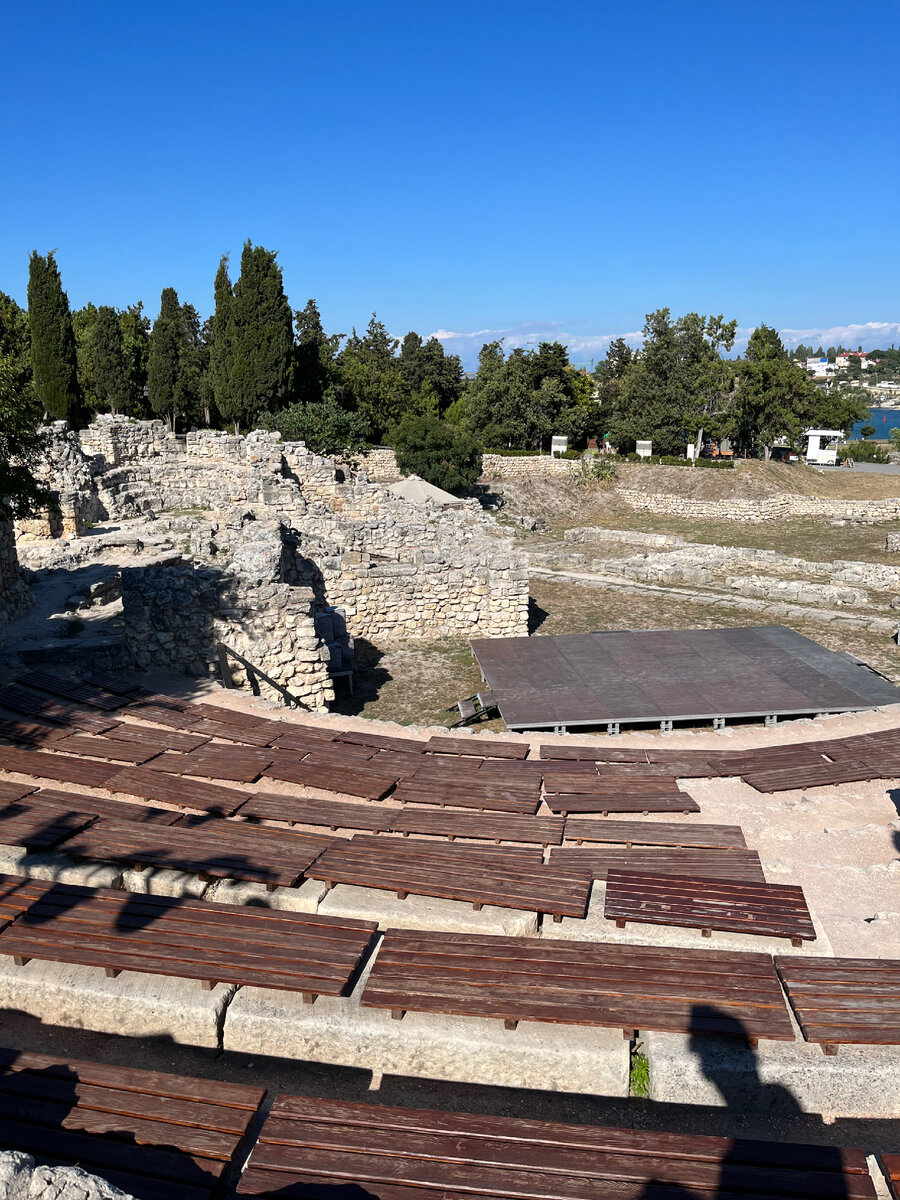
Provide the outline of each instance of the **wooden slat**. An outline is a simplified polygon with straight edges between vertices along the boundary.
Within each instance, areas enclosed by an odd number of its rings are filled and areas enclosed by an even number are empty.
[[[467,737],[458,737],[434,735],[426,742],[425,749],[427,753],[502,759],[526,759],[530,748],[528,742],[506,742],[474,735]]]
[[[333,844],[335,839],[320,835],[257,827],[208,817],[186,817],[176,826],[168,827],[102,818],[68,839],[63,846],[64,853],[74,857],[135,864],[139,868],[150,866],[193,872],[206,877],[221,877],[264,883],[272,887],[293,885],[317,856]]]
[[[110,739],[141,747],[146,747],[154,753],[161,753],[167,750],[189,752],[208,743],[210,739],[207,736],[167,729],[161,729],[139,724],[134,721],[121,724],[106,735]]]
[[[551,862],[555,862],[574,873],[585,871],[594,879],[605,880],[610,869],[616,869],[670,875],[689,875],[709,879],[735,880],[751,883],[765,883],[765,876],[757,851],[738,848],[721,849],[709,848],[650,846],[640,846],[633,848],[604,846],[594,847],[565,847],[551,849]]]
[[[95,685],[40,671],[32,671],[19,677],[17,682],[35,690],[48,693],[53,696],[81,704],[87,704],[105,711],[113,712],[127,705],[128,700]]]
[[[743,773],[743,780],[759,792],[772,792],[801,789],[877,779],[889,779],[900,778],[900,755],[891,756],[876,754],[870,758],[859,760],[841,760],[836,762],[755,770]]]
[[[570,817],[565,822],[565,840],[579,843],[583,841],[613,843],[628,845],[652,845],[676,847],[733,848],[746,848],[746,843],[741,827],[688,822],[678,823],[667,822],[602,820]]]
[[[23,784],[8,780],[0,780],[0,801],[4,802],[15,801],[31,794],[36,791],[36,785],[32,784]]]
[[[182,807],[226,815],[233,813],[253,793],[245,788],[233,788],[217,786],[206,782],[170,776],[144,766],[116,772],[108,780],[105,785],[109,790]]]
[[[112,764],[39,750],[23,750],[0,746],[0,769],[38,779],[50,779],[61,782],[87,786],[105,787],[120,768]]]
[[[57,742],[70,736],[72,731],[68,728],[37,722],[33,722],[0,717],[0,739],[11,742],[34,746],[39,746]]]
[[[896,1154],[881,1154],[881,1161],[891,1189],[891,1193],[895,1200],[900,1200],[900,1153]]]
[[[561,844],[564,823],[562,818],[511,814],[478,813],[417,808],[407,805],[403,810],[397,812],[391,825],[392,831],[406,834],[433,835],[453,839],[457,837],[498,842],[521,842],[545,846]]]
[[[701,878],[695,875],[677,876],[611,868],[607,872],[604,916],[622,926],[630,921],[753,934],[759,936],[787,937],[797,944],[804,940],[815,940],[816,935],[802,889],[796,886]]]
[[[387,930],[361,998],[363,1006],[501,1018],[508,1021],[531,1020],[678,1032],[732,1033],[746,1036],[793,1040],[792,1026],[770,956],[583,942]]]
[[[398,892],[402,896],[409,894],[429,895],[469,902],[479,907],[485,904],[563,916],[585,916],[591,881],[586,875],[571,876],[566,870],[543,864],[540,851],[506,847],[487,848],[385,838],[356,836],[325,851],[307,871],[308,876],[333,884],[342,883]]]
[[[311,994],[341,995],[346,991],[376,927],[374,923],[287,912],[254,906],[235,906],[180,898],[176,900],[104,889],[96,890],[46,882],[15,880],[12,895],[2,902],[13,906],[21,895],[32,900],[26,910],[0,932],[0,954],[200,980],[301,991]],[[0,876],[0,898],[10,878]]]
[[[28,799],[36,804],[45,802],[55,808],[86,812],[98,817],[108,817],[118,821],[143,822],[161,825],[173,825],[182,818],[182,812],[157,808],[120,798],[109,798],[54,789],[42,788]]]
[[[397,783],[397,775],[383,774],[365,770],[364,764],[359,762],[350,767],[327,765],[308,765],[304,763],[289,763],[280,759],[265,771],[266,777],[293,783],[312,788],[374,800],[382,799]]]
[[[258,820],[270,820],[325,827],[335,830],[340,828],[378,832],[390,831],[400,811],[377,804],[365,804],[345,802],[326,799],[258,792],[240,808],[238,815],[243,818]]]
[[[464,774],[448,768],[439,775],[421,772],[400,781],[392,798],[405,803],[437,805],[465,808],[475,808],[487,811],[535,814],[540,804],[540,777],[515,783],[487,776],[482,777],[475,772]]]
[[[845,958],[836,959],[790,956],[776,956],[775,965],[806,1040],[831,1047],[844,1043],[900,1045],[900,960]]]
[[[0,1054],[0,1135],[4,1148],[33,1154],[39,1164],[79,1166],[129,1190],[130,1194],[155,1200],[204,1200],[216,1186],[225,1168],[234,1159],[263,1098],[264,1089],[218,1084],[157,1073],[3,1050]]]
[[[33,851],[44,850],[54,847],[85,828],[95,820],[94,815],[88,812],[71,811],[25,800],[0,804],[0,845],[21,846]]]
[[[625,813],[700,812],[700,806],[685,792],[675,790],[669,794],[648,792],[639,790],[629,793],[624,787],[621,792],[605,794],[601,793],[548,795],[544,800],[553,812],[565,814],[578,813]]]
[[[107,715],[85,712],[71,705],[60,704],[31,690],[13,685],[8,685],[0,688],[0,708],[38,718],[41,721],[87,732],[101,733],[113,727],[117,722]]]
[[[170,774],[247,783],[256,781],[272,761],[272,752],[254,747],[232,745],[215,742],[211,742],[188,754],[168,751],[153,759],[149,768]]]
[[[83,734],[78,733],[66,736],[54,742],[53,749],[59,752],[125,764],[140,765],[155,757],[160,751],[145,744],[140,744],[116,738]]]
[[[0,930],[29,908],[32,903],[41,896],[46,889],[46,884],[18,876],[2,875],[0,879]]]

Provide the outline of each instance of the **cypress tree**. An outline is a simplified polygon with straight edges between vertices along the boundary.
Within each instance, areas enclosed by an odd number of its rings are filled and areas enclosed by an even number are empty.
[[[229,258],[227,254],[222,256],[215,278],[214,289],[215,307],[211,325],[211,339],[209,369],[209,389],[215,404],[224,420],[238,422],[241,415],[233,402],[231,385],[233,350],[233,334],[232,313],[233,291],[228,269]]]
[[[76,346],[68,298],[63,290],[54,250],[43,256],[34,251],[29,262],[28,300],[33,379],[36,398],[45,412],[58,419],[66,419],[75,424],[81,421],[83,414],[77,371]]]
[[[237,424],[254,422],[261,411],[277,412],[291,400],[293,340],[292,313],[284,290],[281,270],[276,261],[276,253],[259,246],[254,247],[248,238],[242,250],[240,277],[234,287],[227,329],[232,343],[228,352],[231,356],[230,391],[231,418]]]
[[[124,354],[122,331],[118,313],[113,307],[99,306],[90,339],[90,355],[93,379],[99,396],[114,414],[120,412],[128,403],[129,383]]]
[[[165,416],[170,428],[174,430],[175,420],[179,408],[182,361],[187,341],[181,309],[176,291],[172,288],[164,288],[161,294],[160,312],[151,330],[148,363],[148,385],[150,405],[156,416]]]

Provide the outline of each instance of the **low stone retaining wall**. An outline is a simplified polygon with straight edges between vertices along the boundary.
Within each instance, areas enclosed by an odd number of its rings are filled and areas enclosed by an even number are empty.
[[[517,480],[539,477],[566,477],[580,472],[581,467],[580,460],[568,459],[546,455],[532,455],[510,456],[491,454],[484,454],[483,459],[482,477],[487,480]]]
[[[617,489],[615,495],[635,510],[657,514],[694,518],[728,520],[752,523],[777,520],[792,517],[814,517],[869,522],[884,521],[900,519],[900,498],[861,500],[833,500],[789,494],[758,500],[693,500],[666,493],[651,493],[623,488]]]

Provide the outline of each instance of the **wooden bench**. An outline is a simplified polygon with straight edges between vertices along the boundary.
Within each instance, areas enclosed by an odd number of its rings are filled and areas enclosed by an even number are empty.
[[[95,820],[95,816],[89,812],[71,810],[44,803],[34,803],[26,799],[12,802],[0,803],[0,845],[19,846],[34,851],[50,849],[82,830]]]
[[[232,1163],[239,1164],[242,1146],[266,1091],[261,1088],[211,1081],[3,1049],[0,1053],[0,1141],[5,1149],[31,1153],[38,1164],[78,1166],[141,1200],[208,1200]]]
[[[477,772],[467,773],[444,768],[440,773],[418,772],[410,778],[400,780],[392,798],[405,803],[422,804],[480,809],[486,811],[535,814],[540,806],[540,776],[519,782],[485,776],[476,778]]]
[[[694,1134],[678,1134],[432,1110],[278,1094],[262,1126],[247,1167],[237,1185],[237,1195],[285,1200],[333,1196],[374,1200],[457,1200],[468,1195],[492,1200],[566,1198],[573,1200],[676,1200],[679,1196],[710,1200],[747,1195],[756,1200],[841,1200],[874,1200],[876,1194],[863,1150],[739,1140]]]
[[[552,812],[565,815],[576,813],[597,813],[605,817],[608,813],[648,813],[674,812],[695,813],[700,811],[700,807],[691,796],[676,789],[669,793],[621,788],[618,792],[563,793],[546,795],[544,800]]]
[[[37,785],[33,784],[23,784],[7,780],[0,780],[0,801],[7,802],[19,800],[33,793],[37,790]]]
[[[50,779],[60,782],[92,787],[106,787],[112,777],[120,771],[120,767],[109,763],[39,750],[24,750],[0,745],[0,769],[38,779]]]
[[[189,754],[167,751],[156,758],[149,765],[151,769],[175,775],[188,776],[245,783],[255,782],[273,761],[273,753],[267,749],[210,742]]]
[[[225,878],[264,883],[268,889],[295,884],[315,858],[336,840],[322,835],[258,827],[207,817],[183,817],[177,825],[162,828],[151,824],[102,818],[68,839],[62,847],[63,852],[73,857],[129,863],[137,870],[155,867],[192,872],[208,879]]]
[[[713,930],[787,938],[797,947],[807,940],[815,940],[816,935],[802,889],[797,886],[701,878],[696,875],[676,876],[610,868],[607,873],[604,915],[622,929],[629,922],[649,923],[701,929],[703,936],[710,936]]]
[[[105,711],[114,712],[130,703],[126,698],[89,683],[85,683],[46,672],[31,671],[17,679],[17,683],[65,700],[98,708]]]
[[[527,742],[508,742],[475,736],[465,737],[457,737],[433,735],[425,745],[425,752],[433,754],[441,754],[455,756],[472,756],[481,758],[508,759],[526,759],[530,748]]]
[[[108,976],[130,971],[198,980],[208,989],[219,982],[303,992],[312,1001],[317,994],[344,995],[375,930],[375,923],[280,911],[264,907],[228,905],[184,898],[176,899],[104,889],[97,890],[30,879],[21,893],[35,895],[26,910],[0,932],[0,954],[13,956],[18,965],[32,958],[104,968]],[[0,895],[9,878],[0,877]]]
[[[617,1027],[630,1039],[636,1030],[736,1034],[747,1037],[794,1041],[793,1027],[770,955],[574,941],[388,929],[384,936],[360,1001],[363,1006],[385,1008],[400,1016],[405,1010],[503,1019],[511,1028],[520,1020]]]
[[[28,799],[34,803],[46,803],[54,808],[86,812],[98,817],[108,817],[117,821],[144,822],[159,825],[173,825],[181,819],[182,812],[158,808],[119,798],[109,798],[54,789],[42,788]]]
[[[48,885],[44,882],[16,876],[0,875],[0,929],[12,922],[42,896]]]
[[[387,808],[379,804],[358,804],[327,799],[259,792],[252,796],[238,811],[238,817],[253,820],[272,820],[295,824],[320,826],[335,830],[340,828],[378,832],[390,831],[400,810]]]
[[[746,843],[741,827],[709,824],[604,820],[570,817],[565,822],[565,840],[581,845],[583,841],[619,843],[629,847],[633,845],[651,845],[675,847],[730,848],[746,848]]]
[[[140,765],[155,757],[160,753],[159,749],[145,743],[117,738],[76,733],[68,735],[54,741],[53,746],[54,751],[129,765]]]
[[[545,846],[561,844],[564,821],[558,817],[542,817],[526,815],[463,812],[444,809],[424,809],[407,806],[396,813],[391,827],[394,832],[445,837],[452,841],[457,837],[492,841],[498,844],[502,842],[518,842]]]
[[[891,1194],[896,1200],[900,1200],[900,1153],[896,1154],[881,1154],[881,1160],[888,1183],[891,1190]]]
[[[543,775],[544,792],[549,795],[580,794],[617,795],[625,791],[651,795],[656,794],[671,794],[679,790],[677,780],[674,776],[661,774],[653,775],[637,775],[624,779],[620,777],[601,776],[595,772],[591,774],[585,772],[573,773],[566,771],[545,771]]]
[[[253,793],[244,788],[230,788],[192,779],[178,778],[145,766],[115,772],[104,786],[110,791],[124,793],[144,799],[171,804],[181,807],[229,816]]]
[[[835,1054],[839,1044],[867,1044],[900,1045],[900,960],[777,956],[775,964],[805,1039],[822,1045],[825,1054]]]
[[[106,735],[110,740],[119,741],[139,747],[146,747],[155,753],[161,753],[167,750],[189,752],[208,743],[210,739],[206,736],[168,729],[155,728],[133,722],[121,724]]]
[[[603,846],[589,847],[554,847],[551,851],[551,860],[573,872],[587,871],[593,879],[605,880],[610,869],[616,869],[654,874],[698,876],[707,879],[736,880],[751,883],[765,883],[765,876],[757,851],[738,848],[729,849],[655,846],[641,846],[634,848]]]
[[[422,755],[426,749],[426,742],[417,739],[372,733],[365,731],[354,730],[352,731],[332,731],[332,735],[337,742],[348,745],[358,745],[378,750],[388,750],[403,754]]]
[[[0,717],[0,738],[6,741],[34,746],[39,746],[55,743],[72,735],[72,729],[36,722]]]
[[[307,875],[333,885],[341,883],[396,892],[401,899],[412,893],[468,902],[477,910],[487,905],[546,913],[558,920],[563,916],[585,917],[591,881],[584,875],[572,876],[567,870],[543,863],[541,851],[515,847],[487,847],[448,845],[432,842],[359,835],[330,847],[308,868]]]
[[[839,785],[843,783],[900,778],[900,754],[891,756],[874,755],[870,758],[858,760],[843,759],[839,761],[788,767],[779,767],[755,770],[742,773],[743,780],[756,790],[765,793],[793,790],[803,790],[814,787]]]
[[[287,762],[280,759],[265,770],[266,777],[317,789],[373,800],[382,799],[397,783],[396,775],[366,771],[360,763],[351,766],[323,765],[309,765],[305,762]]]
[[[30,690],[12,685],[0,687],[0,708],[35,718],[46,723],[65,726],[85,732],[101,733],[115,726],[117,722],[114,718],[96,713],[85,712],[71,705],[61,705]]]

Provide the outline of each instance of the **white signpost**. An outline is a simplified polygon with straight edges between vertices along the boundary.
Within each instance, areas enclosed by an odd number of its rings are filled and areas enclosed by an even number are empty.
[[[650,458],[652,455],[652,440],[638,440],[636,443],[636,453],[642,458]]]
[[[562,454],[566,452],[568,448],[568,440],[567,436],[553,435],[551,441],[551,456],[558,454]]]

